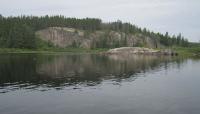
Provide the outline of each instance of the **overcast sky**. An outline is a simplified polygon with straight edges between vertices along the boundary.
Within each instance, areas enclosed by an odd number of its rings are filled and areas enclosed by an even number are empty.
[[[181,33],[191,41],[200,41],[200,0],[0,0],[0,13],[4,16],[10,16],[25,15],[23,14],[30,15],[56,15],[60,14],[69,17],[74,17],[81,18],[90,17],[101,18],[105,22],[118,20],[122,20],[124,22],[130,22],[137,25],[141,27],[145,27],[156,32],[160,32],[164,33],[167,31],[171,34],[176,34]]]

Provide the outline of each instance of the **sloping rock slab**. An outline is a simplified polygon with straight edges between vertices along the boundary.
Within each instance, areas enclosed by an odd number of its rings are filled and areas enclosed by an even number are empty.
[[[151,55],[165,55],[176,56],[179,54],[177,53],[176,52],[171,50],[172,49],[158,50],[148,48],[138,47],[120,47],[122,48],[117,48],[108,50],[105,54],[109,54],[107,55],[112,54],[136,54]]]

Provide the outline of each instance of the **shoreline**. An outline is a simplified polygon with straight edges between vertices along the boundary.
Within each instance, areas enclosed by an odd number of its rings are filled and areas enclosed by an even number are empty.
[[[95,53],[104,52],[108,50],[106,49],[92,49],[76,48],[56,48],[40,49],[26,49],[10,48],[0,48],[0,53]]]
[[[108,51],[110,49],[104,48],[89,49],[79,48],[55,48],[39,49],[27,49],[11,48],[0,48],[0,54],[13,53],[31,53],[29,54],[33,53],[37,53],[41,54],[46,53],[92,53],[90,54],[104,53]],[[170,48],[173,50],[177,52],[178,54],[178,56],[200,56],[200,47],[194,47],[188,48],[182,47],[178,47],[176,48]],[[160,48],[159,50],[161,50]]]

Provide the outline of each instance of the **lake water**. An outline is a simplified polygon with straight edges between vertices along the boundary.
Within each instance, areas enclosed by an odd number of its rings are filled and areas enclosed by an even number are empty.
[[[194,58],[170,57],[144,56],[130,56],[132,55],[120,56],[113,55],[111,56],[107,56],[91,54],[0,54],[0,114],[200,114],[200,59]]]

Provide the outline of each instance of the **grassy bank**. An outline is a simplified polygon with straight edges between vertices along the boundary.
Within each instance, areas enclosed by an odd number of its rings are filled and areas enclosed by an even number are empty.
[[[109,49],[103,49],[99,48],[93,49],[75,48],[59,48],[51,47],[53,48],[49,48],[33,49],[25,49],[9,48],[0,48],[0,53],[98,53],[107,51]],[[200,56],[200,47],[192,47],[188,48],[187,46],[187,48],[181,47],[175,47],[171,49],[175,50],[180,56]]]
[[[175,47],[177,48],[172,48],[177,52],[178,52],[180,56],[200,56],[200,47]]]
[[[103,52],[107,50],[109,49],[92,49],[76,48],[54,48],[38,49],[25,49],[9,48],[0,48],[0,53],[96,53]]]

